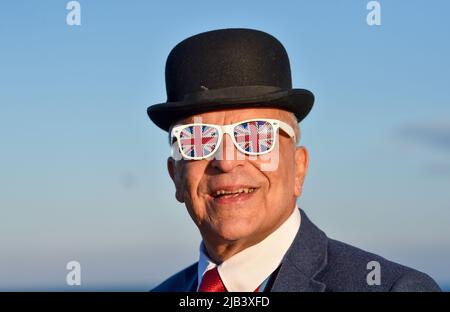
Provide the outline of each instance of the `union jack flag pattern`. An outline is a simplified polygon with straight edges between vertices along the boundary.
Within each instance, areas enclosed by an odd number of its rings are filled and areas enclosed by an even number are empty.
[[[218,133],[217,129],[208,126],[198,125],[193,126],[189,126],[183,129],[180,134],[180,141],[183,153],[190,157],[203,157],[209,155],[216,148],[218,140]]]
[[[273,129],[272,125],[266,121],[250,121],[252,122],[247,122],[237,125],[234,129],[234,136],[238,144],[241,148],[247,152],[254,153],[261,153],[270,150],[273,144],[273,140],[274,136]]]

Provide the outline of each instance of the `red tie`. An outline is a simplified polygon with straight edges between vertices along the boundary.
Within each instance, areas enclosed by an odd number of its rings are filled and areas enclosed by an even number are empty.
[[[218,272],[217,267],[213,268],[215,269],[211,269],[204,273],[198,292],[225,292],[227,291],[222,281]]]
[[[227,291],[222,281],[218,272],[217,266],[213,269],[211,269],[204,273],[198,292],[227,292]],[[259,292],[259,288],[262,286],[260,285],[253,291],[255,292]]]

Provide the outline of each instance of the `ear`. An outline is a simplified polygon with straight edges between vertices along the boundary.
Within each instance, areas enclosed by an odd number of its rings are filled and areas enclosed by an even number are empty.
[[[309,157],[307,149],[303,146],[298,146],[297,148],[296,146],[295,157],[295,186],[294,193],[297,198],[301,195],[304,181],[307,172],[309,161]]]
[[[168,172],[175,186],[176,191],[175,194],[176,199],[181,203],[185,202],[184,201],[181,195],[180,186],[181,188],[177,165],[175,159],[171,157],[168,157],[167,162],[167,166]]]

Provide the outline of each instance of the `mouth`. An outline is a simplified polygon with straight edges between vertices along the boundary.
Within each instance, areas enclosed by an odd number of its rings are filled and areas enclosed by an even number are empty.
[[[225,188],[220,188],[213,191],[210,194],[216,204],[228,204],[240,202],[250,199],[259,188],[253,187],[223,187]]]

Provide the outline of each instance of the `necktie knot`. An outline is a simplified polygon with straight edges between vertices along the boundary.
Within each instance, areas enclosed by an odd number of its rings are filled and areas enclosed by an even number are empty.
[[[217,267],[211,269],[204,273],[200,286],[198,290],[200,292],[225,292],[227,291],[220,277]]]

